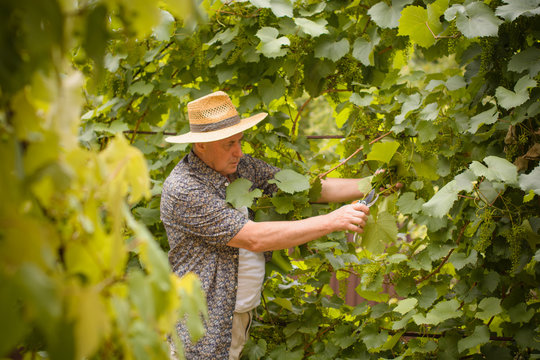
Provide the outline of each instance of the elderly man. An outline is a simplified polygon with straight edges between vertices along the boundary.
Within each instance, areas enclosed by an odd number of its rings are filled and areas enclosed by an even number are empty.
[[[188,103],[189,133],[167,138],[168,143],[192,143],[192,151],[178,163],[164,183],[161,202],[161,218],[165,226],[170,246],[169,260],[175,273],[181,276],[191,271],[199,276],[207,298],[208,316],[205,335],[195,344],[191,344],[184,324],[178,324],[178,331],[185,345],[186,359],[238,359],[248,336],[252,310],[259,305],[266,261],[271,255],[271,250],[285,249],[306,243],[335,231],[345,231],[362,232],[367,219],[368,207],[359,203],[346,205],[327,214],[295,221],[255,222],[248,218],[247,209],[237,210],[228,205],[225,199],[227,186],[238,177],[250,180],[254,186],[269,194],[277,190],[276,186],[268,183],[279,169],[242,153],[241,144],[243,132],[263,120],[268,114],[262,113],[241,119],[227,94],[219,91]],[[364,195],[358,190],[358,179],[330,179],[322,181],[322,190],[319,202],[344,202],[360,198]]]

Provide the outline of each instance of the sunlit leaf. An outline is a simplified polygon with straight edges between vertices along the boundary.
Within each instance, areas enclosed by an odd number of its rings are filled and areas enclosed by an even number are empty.
[[[526,102],[529,98],[529,93],[528,89],[537,85],[537,82],[533,79],[526,75],[519,80],[516,84],[513,91],[507,89],[501,86],[497,87],[495,94],[497,98],[499,105],[506,109],[510,109],[520,105]]]
[[[328,30],[326,29],[327,21],[323,19],[319,19],[315,21],[310,20],[305,18],[295,18],[294,21],[300,28],[303,32],[313,37],[316,37],[328,33]]]
[[[228,185],[226,192],[226,201],[233,205],[233,207],[238,209],[242,207],[251,207],[255,198],[262,196],[262,191],[260,189],[256,189],[250,192],[251,185],[252,187],[252,182],[246,179],[242,178],[237,179]]]
[[[315,57],[320,58],[325,58],[329,59],[333,61],[337,61],[348,53],[350,45],[348,40],[344,38],[339,41],[335,42],[334,40],[326,38],[328,39],[320,40],[315,48]]]
[[[374,22],[382,28],[394,28],[398,27],[402,9],[413,2],[412,0],[392,0],[392,4],[389,6],[384,2],[382,1],[372,6],[368,11],[368,15],[370,15]]]
[[[398,305],[392,310],[398,312],[404,315],[410,311],[415,308],[419,301],[415,298],[411,298],[407,299],[399,300]]]
[[[490,339],[488,326],[483,325],[479,325],[475,327],[474,332],[469,336],[462,339],[458,341],[458,350],[460,353],[468,349],[487,343]]]
[[[389,163],[399,147],[399,143],[394,141],[388,142],[379,142],[374,144],[371,150],[367,156],[367,160],[374,160],[379,161],[383,163]]]
[[[282,48],[283,45],[290,45],[290,41],[287,37],[283,36],[278,38],[279,33],[277,29],[270,27],[264,27],[259,30],[256,35],[261,41],[257,48],[262,54],[269,58],[273,58],[283,56],[287,53],[287,49]]]
[[[532,190],[535,194],[540,195],[540,166],[536,166],[529,174],[519,174],[519,186],[523,191],[527,192]]]
[[[387,212],[378,213],[376,218],[370,216],[364,228],[362,235],[361,245],[367,249],[372,253],[379,254],[384,250],[386,244],[395,241],[397,237],[397,225],[396,218],[391,214]]]
[[[540,14],[540,0],[502,0],[507,5],[502,5],[497,7],[496,11],[496,15],[501,17],[509,21],[513,21],[520,16],[525,16],[529,17],[534,16]]]
[[[470,38],[478,37],[497,36],[498,28],[503,21],[499,19],[494,15],[492,10],[485,4],[478,1],[474,1],[465,5],[453,4],[445,13],[445,18],[449,21],[456,19],[456,27],[462,32],[465,37]]]
[[[526,70],[528,71],[530,77],[535,77],[540,71],[540,49],[532,47],[521,52],[514,54],[508,64],[508,70],[520,73]]]
[[[462,311],[458,309],[460,305],[456,299],[449,300],[444,300],[437,303],[425,316],[421,314],[414,315],[413,318],[416,324],[420,325],[424,324],[433,325],[437,325],[446,320],[453,318],[459,317],[462,315]]]
[[[286,169],[280,171],[274,175],[274,179],[267,181],[272,184],[275,184],[283,191],[290,194],[307,190],[311,187],[308,179],[304,175],[300,174],[293,170]]]

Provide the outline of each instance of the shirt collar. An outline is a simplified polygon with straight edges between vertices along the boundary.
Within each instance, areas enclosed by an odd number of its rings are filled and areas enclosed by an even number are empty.
[[[199,158],[192,150],[188,155],[187,158],[188,163],[192,170],[203,177],[208,180],[210,184],[214,184],[219,187],[230,180],[210,167]]]

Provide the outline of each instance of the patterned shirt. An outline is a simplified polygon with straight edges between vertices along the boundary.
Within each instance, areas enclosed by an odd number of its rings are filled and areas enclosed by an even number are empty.
[[[227,359],[231,341],[232,318],[236,300],[238,268],[238,248],[225,245],[242,229],[249,219],[240,211],[233,208],[225,201],[229,179],[209,167],[192,151],[178,163],[164,183],[161,199],[161,217],[167,233],[170,249],[168,256],[173,270],[179,277],[191,271],[198,275],[206,295],[208,308],[208,317],[205,336],[195,344],[190,343],[186,327],[182,323],[178,323],[178,332],[185,345],[185,354],[187,359]],[[245,154],[240,160],[236,173],[231,176],[231,181],[238,177],[249,179],[253,184],[252,188],[259,188],[268,194],[277,191],[277,186],[267,183],[279,169]]]

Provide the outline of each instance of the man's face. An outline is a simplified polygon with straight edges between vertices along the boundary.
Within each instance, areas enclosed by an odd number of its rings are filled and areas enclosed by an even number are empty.
[[[196,152],[199,157],[209,166],[224,176],[230,175],[236,172],[239,161],[243,155],[241,147],[241,141],[244,133],[239,133],[228,138],[212,142],[195,144]]]

